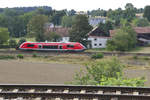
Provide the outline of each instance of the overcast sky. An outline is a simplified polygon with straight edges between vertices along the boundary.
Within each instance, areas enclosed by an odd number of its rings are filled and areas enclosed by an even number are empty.
[[[84,11],[96,9],[100,8],[103,9],[108,10],[109,8],[114,9],[120,8],[118,7],[125,8],[123,7],[127,4],[125,3],[132,3],[135,7],[140,8],[144,8],[145,5],[150,5],[150,0],[0,0],[0,6],[1,8],[8,7],[20,7],[37,6],[50,6],[54,9],[59,10],[66,9],[71,10],[69,9],[74,9],[78,11]]]

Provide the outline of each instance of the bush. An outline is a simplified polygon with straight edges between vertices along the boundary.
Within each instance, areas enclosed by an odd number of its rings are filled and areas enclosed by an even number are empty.
[[[136,33],[132,28],[131,26],[125,26],[123,27],[119,28],[121,29],[116,30],[116,32],[114,36],[112,36],[112,39],[108,41],[107,42],[107,49],[112,51],[116,50],[114,51],[127,51],[132,49],[136,47],[137,39]]]
[[[22,59],[25,57],[21,54],[19,54],[18,53],[17,58]]]
[[[91,64],[87,64],[86,68],[85,70],[81,70],[78,74],[77,72],[74,78],[74,82],[73,80],[72,84],[81,85],[98,85],[103,86],[101,85],[105,86],[107,85],[108,86],[136,86],[134,87],[139,86],[137,87],[142,86],[144,86],[144,82],[146,81],[144,77],[138,78],[132,78],[128,79],[124,77],[123,72],[124,65],[122,65],[118,59],[114,58],[113,59],[109,59],[98,61],[96,61],[90,65]]]
[[[14,56],[6,55],[2,55],[1,54],[0,59],[15,59],[15,57]]]
[[[135,55],[134,54],[133,59],[138,59],[138,57],[139,56]]]
[[[90,57],[93,59],[100,59],[104,57],[103,53],[96,53],[98,54],[94,54]]]
[[[37,54],[35,53],[31,56],[33,57],[37,57]]]
[[[144,57],[144,60],[150,60],[150,58],[148,57]]]
[[[18,45],[17,44],[16,40],[10,39],[9,42],[9,47],[14,48]]]

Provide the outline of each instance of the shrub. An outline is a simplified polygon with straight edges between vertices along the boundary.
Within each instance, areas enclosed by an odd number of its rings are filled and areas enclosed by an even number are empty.
[[[90,57],[93,59],[100,59],[104,57],[103,53],[96,53],[98,54],[94,54]]]
[[[144,60],[149,60],[150,58],[148,57],[144,57]]]
[[[138,59],[138,57],[139,56],[135,55],[134,54],[133,59]]]
[[[71,84],[82,85],[98,85],[103,86],[101,85],[106,86],[106,85],[109,86],[136,86],[134,87],[144,86],[144,82],[146,81],[144,77],[138,78],[131,78],[129,79],[124,77],[123,72],[124,65],[120,63],[120,61],[118,59],[114,58],[112,59],[107,59],[99,61],[96,61],[90,65],[89,62],[87,65],[85,70],[82,70],[75,75],[74,80]]]
[[[9,47],[14,48],[18,45],[17,44],[16,40],[10,39],[9,42]]]
[[[19,54],[18,53],[17,58],[22,59],[25,57],[21,54]]]
[[[31,56],[33,57],[37,57],[37,54],[35,53]]]

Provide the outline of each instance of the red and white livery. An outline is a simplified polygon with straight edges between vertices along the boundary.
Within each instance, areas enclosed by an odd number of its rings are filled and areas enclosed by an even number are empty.
[[[23,43],[19,46],[20,51],[21,50],[30,50],[45,51],[84,51],[86,49],[85,46],[84,47],[81,43],[75,42],[69,42],[65,43],[61,42],[25,42]]]

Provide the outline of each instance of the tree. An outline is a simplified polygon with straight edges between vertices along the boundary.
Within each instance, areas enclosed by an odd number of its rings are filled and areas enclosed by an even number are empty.
[[[54,42],[58,42],[61,36],[55,32],[48,32],[50,33],[45,33],[45,40],[46,40]]]
[[[75,78],[75,80],[71,83],[75,84],[80,85],[103,85],[124,86],[144,86],[145,79],[141,78],[128,79],[124,77],[123,76],[123,71],[124,65],[120,63],[120,62],[117,58],[113,57],[112,59],[103,60],[99,61],[95,61],[94,63],[86,65],[86,71],[82,70],[78,73],[76,73]]]
[[[132,22],[133,27],[134,26],[141,27],[149,26],[149,22],[146,18],[138,19],[140,18],[135,18]]]
[[[0,44],[2,44],[8,41],[9,37],[9,33],[7,28],[2,28],[1,26],[0,31]]]
[[[77,15],[75,18],[74,22],[72,26],[72,28],[69,33],[70,35],[70,40],[74,42],[79,42],[85,44],[85,40],[83,39],[87,39],[87,35],[88,33],[92,28],[93,27],[89,25],[88,21],[88,17],[85,15]]]
[[[136,36],[136,32],[130,27],[132,26],[123,26],[125,27],[121,27],[121,29],[118,29],[115,34],[112,38],[111,40],[107,41],[107,49],[110,50],[125,51],[129,50],[135,47],[137,42]]]
[[[114,23],[111,21],[107,20],[106,23],[99,23],[98,28],[104,32],[105,34],[105,36],[109,36],[109,30],[112,30],[114,27]]]
[[[71,27],[73,22],[74,16],[63,16],[62,18],[61,25],[64,27]]]
[[[150,6],[146,6],[144,9],[144,15],[143,16],[148,19],[149,22],[150,20]]]
[[[37,42],[38,41],[45,41],[44,32],[45,34],[45,25],[48,21],[48,17],[44,15],[39,15],[32,17],[32,18],[29,22],[27,26],[28,30],[28,35],[31,36],[35,36]]]
[[[63,9],[62,11],[55,11],[53,15],[50,17],[50,21],[55,25],[53,26],[57,25],[60,25],[61,23],[62,17],[66,15],[66,13]]]

